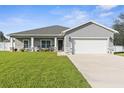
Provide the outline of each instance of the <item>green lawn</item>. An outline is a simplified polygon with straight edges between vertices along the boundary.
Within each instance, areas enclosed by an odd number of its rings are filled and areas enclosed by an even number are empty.
[[[90,86],[84,78],[78,71],[66,56],[57,56],[56,53],[50,52],[0,52],[0,87],[3,88],[41,88],[45,87],[52,88],[52,87],[57,88],[55,87],[62,88],[67,88],[71,87],[76,88],[90,87]]]
[[[115,53],[115,55],[124,56],[124,53]]]

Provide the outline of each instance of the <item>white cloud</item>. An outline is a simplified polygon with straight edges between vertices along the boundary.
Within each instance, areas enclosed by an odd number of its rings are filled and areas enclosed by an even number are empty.
[[[101,12],[100,17],[105,17],[109,16],[113,14],[113,12],[104,12],[106,13],[102,13]]]
[[[65,24],[72,25],[70,26],[77,24],[87,21],[89,18],[88,14],[87,13],[87,12],[79,10],[80,9],[75,9],[70,12],[64,15],[62,19],[67,23]]]
[[[106,10],[110,10],[118,6],[116,5],[100,5],[96,7],[97,9]]]

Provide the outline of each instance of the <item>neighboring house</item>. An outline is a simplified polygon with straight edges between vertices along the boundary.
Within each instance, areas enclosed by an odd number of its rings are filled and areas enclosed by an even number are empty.
[[[113,49],[113,37],[114,33],[118,33],[118,31],[112,29],[104,26],[92,21],[88,22],[72,28],[62,27],[64,26],[57,26],[59,25],[52,26],[36,29],[25,31],[9,34],[9,35],[11,38],[11,48],[17,48],[18,50],[23,48],[30,49],[33,51],[36,47],[40,49],[51,48],[53,47],[54,49],[54,51],[63,51],[67,53],[75,54],[90,53],[112,53]]]

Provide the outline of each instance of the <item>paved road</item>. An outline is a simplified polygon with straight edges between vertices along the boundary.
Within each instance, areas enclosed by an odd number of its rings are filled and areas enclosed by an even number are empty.
[[[85,77],[92,87],[97,88],[121,88],[123,87],[124,89],[124,57],[117,56],[108,54],[82,54],[78,55],[68,55],[68,56],[72,62],[83,75]]]

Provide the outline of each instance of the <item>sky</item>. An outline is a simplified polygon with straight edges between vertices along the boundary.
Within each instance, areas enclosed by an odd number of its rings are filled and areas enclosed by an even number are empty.
[[[5,35],[10,33],[27,30],[30,29],[39,28],[48,26],[53,25],[60,25],[68,27],[72,27],[79,24],[82,24],[88,21],[92,20],[109,27],[112,27],[113,24],[115,19],[117,19],[120,13],[124,13],[124,6],[110,5],[111,6],[99,5],[80,5],[82,6],[76,5],[73,6],[69,5],[64,5],[66,6],[60,5],[54,5],[48,6],[44,5],[36,6],[28,6],[30,5],[24,6],[15,6],[11,5],[7,6],[2,6],[1,4],[0,9],[0,31],[2,31]]]

